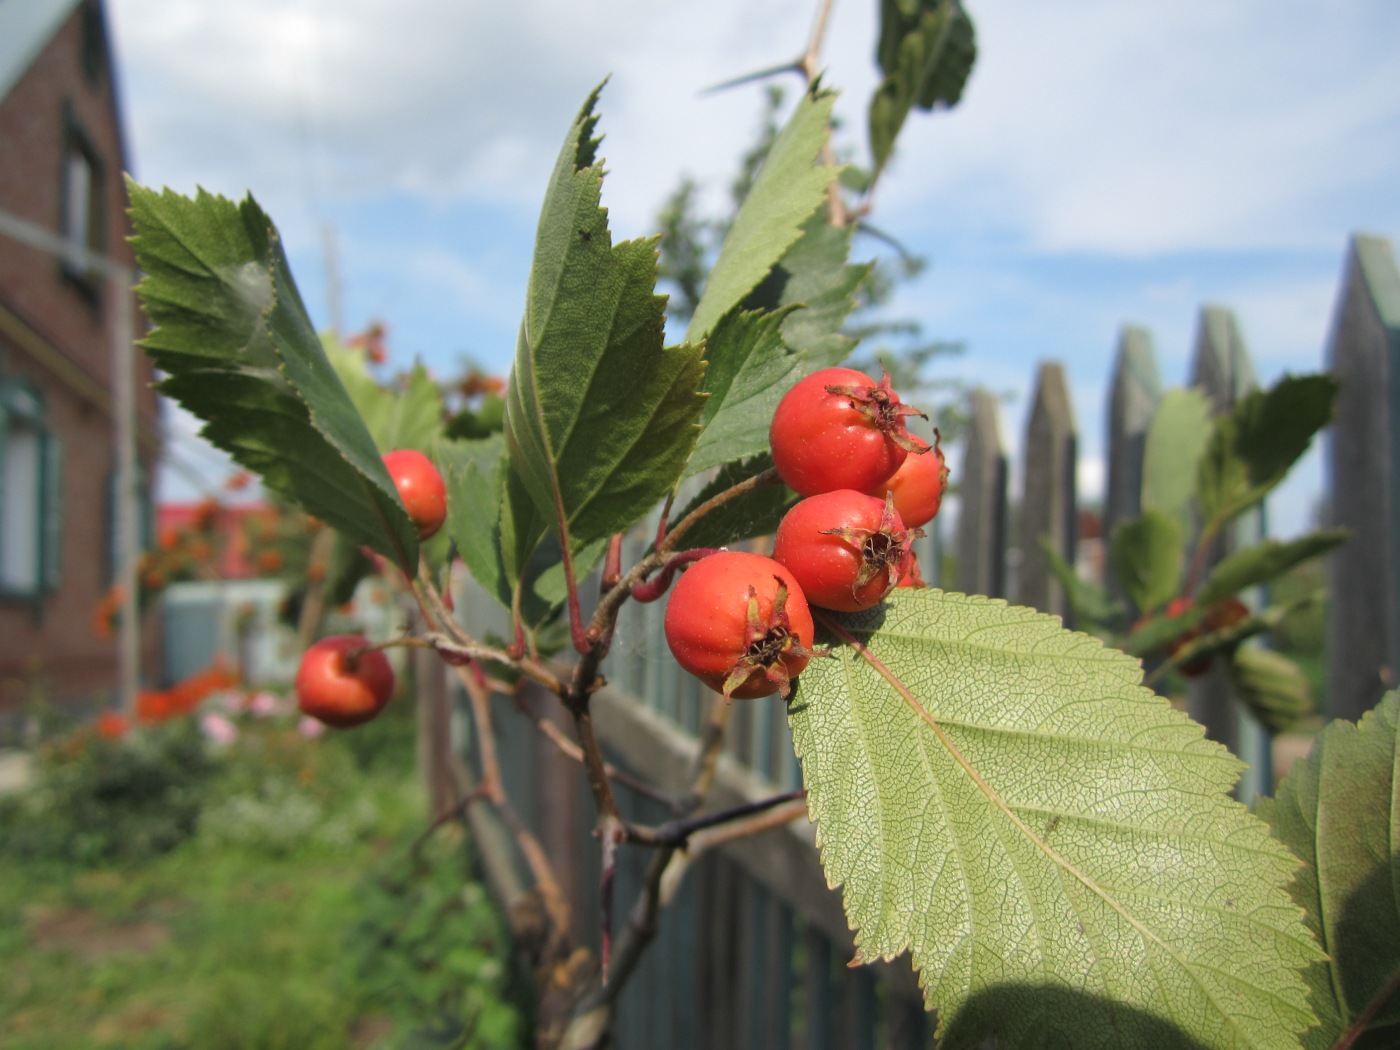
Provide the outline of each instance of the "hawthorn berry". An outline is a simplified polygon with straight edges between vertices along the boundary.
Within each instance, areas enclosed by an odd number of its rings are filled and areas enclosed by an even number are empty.
[[[891,496],[881,499],[852,490],[839,490],[808,497],[789,510],[777,527],[773,557],[794,575],[811,604],[836,611],[854,611],[867,608],[881,601],[910,570],[912,540],[923,532],[905,527]]]
[[[944,454],[940,446],[936,430],[934,445],[922,453],[910,453],[892,475],[866,490],[867,494],[884,499],[887,493],[893,493],[894,505],[905,525],[911,527],[919,527],[927,524],[938,514],[946,488],[949,474]]]
[[[805,497],[844,488],[865,492],[894,474],[910,452],[927,448],[908,433],[903,418],[920,413],[902,402],[891,387],[887,372],[878,385],[862,372],[845,368],[826,368],[795,383],[781,399],[770,425],[770,444],[777,471],[787,485]]]
[[[370,648],[370,642],[361,635],[337,635],[322,639],[309,647],[302,657],[295,680],[299,708],[304,713],[334,727],[347,728],[365,723],[377,716],[392,696],[395,680],[392,668],[382,651]]]
[[[420,540],[425,540],[437,533],[446,519],[447,511],[447,496],[445,484],[440,473],[429,458],[417,450],[401,449],[384,454],[382,458],[410,519],[416,527]]]
[[[669,646],[679,665],[729,700],[763,697],[777,692],[785,698],[791,693],[791,680],[801,672],[813,655],[814,624],[807,600],[793,575],[770,557],[745,552],[719,551],[691,564],[672,588],[664,617],[664,631]]]

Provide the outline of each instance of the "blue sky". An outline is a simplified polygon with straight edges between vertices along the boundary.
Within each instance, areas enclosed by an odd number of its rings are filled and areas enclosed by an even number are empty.
[[[1199,308],[1214,302],[1234,309],[1262,380],[1319,367],[1348,236],[1353,231],[1400,236],[1400,5],[1390,0],[1063,0],[966,0],[979,29],[980,60],[960,108],[910,120],[871,217],[931,262],[919,281],[902,288],[894,310],[969,348],[946,372],[1014,395],[1001,419],[1008,445],[1018,447],[1036,361],[1053,357],[1067,363],[1081,436],[1085,489],[1099,486],[1104,389],[1120,325],[1134,322],[1152,331],[1166,383],[1184,381]],[[651,234],[656,209],[684,172],[719,186],[756,127],[761,87],[701,96],[706,85],[793,57],[803,48],[816,5],[788,0],[527,0],[509,5],[423,0],[250,0],[231,6],[188,0],[110,0],[136,178],[191,193],[196,184],[235,197],[250,189],[281,226],[314,320],[326,324],[325,230],[334,230],[347,328],[383,319],[397,364],[417,358],[445,373],[462,353],[502,372],[508,367],[523,299],[536,211],[559,142],[588,90],[611,74],[601,107],[609,176],[603,193],[616,238]],[[873,81],[874,2],[838,0],[824,53],[846,127],[858,130]],[[1322,481],[1317,455],[1270,505],[1279,532],[1302,529]],[[219,466],[188,443],[189,421],[172,419],[181,457],[217,483]],[[168,494],[185,494],[190,480],[171,476]]]

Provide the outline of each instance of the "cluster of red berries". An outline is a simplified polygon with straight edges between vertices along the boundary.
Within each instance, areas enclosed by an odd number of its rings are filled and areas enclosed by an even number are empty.
[[[885,374],[879,383],[853,369],[829,368],[794,384],[779,404],[769,430],[774,463],[783,481],[803,497],[779,523],[771,556],[721,550],[695,561],[675,586],[665,613],[664,629],[671,651],[681,666],[728,699],[790,694],[791,682],[813,656],[814,624],[809,606],[855,612],[878,604],[894,587],[923,585],[911,545],[940,508],[948,473],[939,444],[925,445],[907,431],[904,419],[919,412],[900,400]]]
[[[368,722],[381,712],[394,693],[395,675],[384,653],[360,635],[347,634],[328,637],[315,643],[304,653],[294,682],[300,710],[333,727],[347,728]],[[439,532],[447,516],[447,492],[442,476],[430,459],[417,450],[405,449],[387,453],[382,458],[403,504],[422,541]]]

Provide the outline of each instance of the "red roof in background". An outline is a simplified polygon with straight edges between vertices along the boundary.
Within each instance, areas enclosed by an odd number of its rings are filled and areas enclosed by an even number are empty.
[[[182,530],[193,527],[202,516],[209,515],[213,531],[219,538],[218,546],[220,554],[216,570],[220,577],[226,579],[245,579],[256,578],[263,574],[249,559],[249,545],[244,523],[261,516],[273,516],[277,511],[269,504],[261,502],[225,504],[210,500],[193,502],[162,503],[157,506],[156,531],[158,537],[168,529]]]

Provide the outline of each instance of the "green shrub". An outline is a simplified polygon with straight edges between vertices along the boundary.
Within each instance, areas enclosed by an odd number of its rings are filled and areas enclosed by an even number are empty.
[[[366,989],[374,1005],[397,1020],[396,1037],[384,1050],[424,1044],[514,1049],[523,1045],[528,1032],[523,1009],[513,1000],[509,943],[497,913],[482,886],[473,878],[462,839],[449,828],[441,830],[415,851],[400,843],[382,869],[366,882],[361,894],[361,919],[350,935],[350,949],[359,984]]]
[[[0,801],[0,850],[20,858],[42,858],[86,864],[114,861],[139,861],[169,851],[195,832],[215,763],[193,722],[182,720],[112,740],[84,731],[46,749],[41,755],[36,782],[30,791]]]

